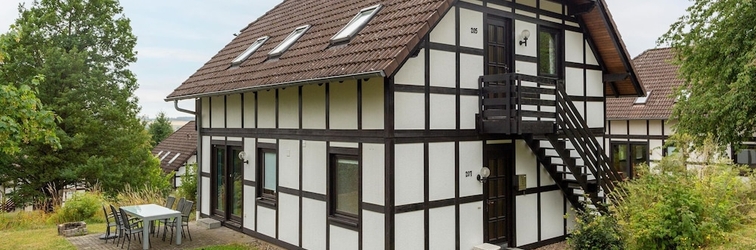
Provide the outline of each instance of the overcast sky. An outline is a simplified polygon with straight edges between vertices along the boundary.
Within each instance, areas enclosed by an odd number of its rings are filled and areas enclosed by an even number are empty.
[[[228,43],[238,31],[276,5],[282,0],[221,0],[217,1],[193,0],[121,0],[125,15],[131,20],[133,31],[138,38],[136,49],[138,53],[138,61],[130,67],[136,75],[140,86],[136,93],[142,108],[140,114],[152,117],[163,110],[169,117],[188,116],[175,110],[172,103],[163,102],[164,98]],[[656,47],[656,41],[685,11],[691,4],[688,0],[606,0],[613,17],[631,57],[635,57],[645,50]],[[0,0],[0,32],[6,32],[9,26],[17,18],[17,7],[20,2],[32,2],[16,0]],[[193,102],[179,103],[184,108],[193,109]]]

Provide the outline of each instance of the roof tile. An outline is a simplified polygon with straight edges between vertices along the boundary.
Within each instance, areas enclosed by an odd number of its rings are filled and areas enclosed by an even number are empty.
[[[674,58],[674,54],[671,48],[660,48],[647,50],[633,60],[640,79],[645,86],[646,91],[652,92],[645,105],[638,105],[634,104],[636,97],[607,98],[606,111],[608,120],[631,119],[667,119],[670,117],[675,100],[674,94],[678,87],[682,86],[684,81],[678,77],[678,72],[679,66],[673,63]]]
[[[222,50],[169,95],[168,99],[188,98],[194,95],[253,88],[258,86],[381,71],[388,75],[392,74],[402,57],[417,45],[420,40],[412,38],[424,36],[429,30],[430,25],[449,9],[452,0],[417,0],[409,1],[387,0],[354,0],[336,1],[325,4],[318,0],[286,0],[248,26]],[[330,38],[351,20],[362,9],[380,3],[385,5],[347,45],[330,46]],[[313,26],[302,37],[277,59],[269,60],[267,54],[293,31],[297,27],[306,24]],[[271,38],[237,68],[229,68],[232,60],[241,53],[258,38],[267,35]]]
[[[161,167],[165,173],[178,170],[191,156],[196,154],[197,148],[197,132],[195,127],[196,125],[195,121],[190,121],[161,142],[152,150],[152,154],[155,155],[162,151],[163,153],[161,163]],[[177,153],[181,154],[172,162],[171,161]],[[163,157],[168,154],[171,154],[167,157]]]

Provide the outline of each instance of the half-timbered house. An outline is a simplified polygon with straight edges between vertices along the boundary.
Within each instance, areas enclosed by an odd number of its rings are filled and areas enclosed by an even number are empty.
[[[646,95],[642,97],[635,97],[613,98],[607,100],[607,131],[606,142],[608,146],[606,150],[611,159],[612,167],[624,177],[629,178],[633,177],[639,164],[646,163],[652,167],[665,156],[675,152],[674,146],[667,146],[667,141],[674,132],[674,125],[678,122],[671,118],[673,107],[681,98],[686,98],[685,90],[678,92],[679,88],[683,86],[684,80],[679,77],[678,72],[679,66],[674,63],[674,51],[670,48],[649,49],[633,59],[639,77],[645,86]],[[726,154],[732,156],[734,163],[756,167],[756,139],[743,143],[743,148],[733,155],[734,149],[730,147],[725,149]],[[693,154],[689,160],[694,164],[702,160],[698,154]]]
[[[219,220],[224,225],[288,249],[465,249],[502,246],[530,248],[565,239],[573,221],[564,217],[584,199],[599,203],[620,177],[610,168],[604,150],[605,99],[621,96],[641,96],[644,92],[604,0],[349,0],[339,1],[287,0],[247,26],[227,45],[169,95],[166,101],[195,100],[199,131],[200,193],[198,214]]]

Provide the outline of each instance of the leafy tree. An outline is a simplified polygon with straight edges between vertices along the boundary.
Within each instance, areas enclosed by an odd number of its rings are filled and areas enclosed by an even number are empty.
[[[677,131],[698,136],[713,133],[716,144],[725,145],[731,143],[737,145],[753,136],[756,131],[756,69],[756,10],[755,1],[731,0],[695,0],[692,6],[687,9],[688,13],[671,26],[670,30],[658,40],[660,44],[667,44],[675,49],[677,62],[680,66],[679,75],[686,82],[677,94],[682,97],[675,107],[671,118],[678,120]],[[699,136],[696,143],[700,144],[706,136]]]
[[[104,191],[111,194],[121,189],[127,184],[136,187],[165,179],[160,177],[159,163],[151,154],[150,136],[137,116],[139,109],[134,92],[138,86],[134,75],[127,67],[136,60],[135,44],[137,39],[132,33],[129,19],[124,16],[117,0],[36,0],[30,8],[19,5],[19,16],[15,23],[21,38],[8,43],[6,49],[8,57],[0,67],[0,82],[29,83],[38,75],[44,75],[46,80],[40,83],[38,96],[42,104],[60,117],[55,133],[60,140],[62,148],[56,151],[41,143],[32,143],[21,149],[18,157],[0,157],[0,181],[12,181],[20,186],[12,194],[16,201],[27,203],[44,196],[48,186],[62,187],[82,181],[89,184],[100,182]]]
[[[151,143],[153,147],[169,136],[173,133],[173,128],[170,121],[166,116],[164,112],[160,112],[152,123],[149,124],[148,129],[152,139]]]
[[[0,154],[4,154],[8,156],[18,153],[23,145],[32,141],[37,141],[41,140],[46,142],[54,147],[60,147],[58,139],[55,134],[55,116],[52,112],[45,110],[36,95],[37,94],[36,87],[44,78],[40,76],[31,79],[31,82],[24,84],[16,84],[8,83],[4,81],[0,82]],[[8,34],[0,35],[0,64],[4,63],[4,58],[8,58],[4,51],[8,43],[20,38],[18,33],[12,28]]]

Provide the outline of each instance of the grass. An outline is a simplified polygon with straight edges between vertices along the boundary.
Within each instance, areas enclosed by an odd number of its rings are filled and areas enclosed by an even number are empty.
[[[46,225],[45,227],[37,229],[32,229],[22,230],[24,229],[0,231],[0,246],[5,249],[76,249],[66,238],[57,235],[57,227],[50,225]]]
[[[756,244],[756,220],[749,223],[742,225],[737,229],[725,235],[726,238],[724,243],[720,245],[714,246],[709,247],[708,249],[724,250],[735,249],[746,249],[750,250],[755,248]]]

